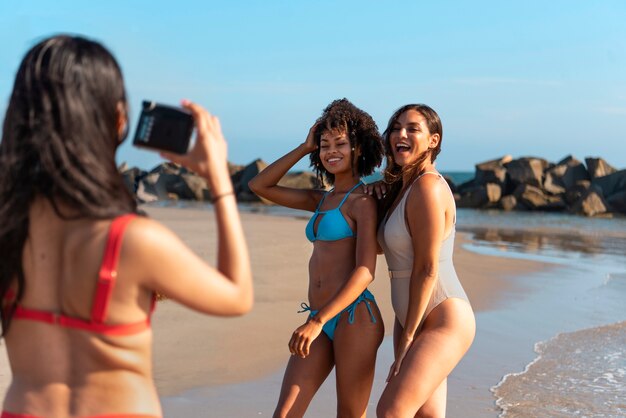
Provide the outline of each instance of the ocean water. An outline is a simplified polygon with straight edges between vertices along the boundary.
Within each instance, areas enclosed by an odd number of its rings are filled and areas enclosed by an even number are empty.
[[[622,219],[591,219],[567,215],[483,213],[469,212],[459,216],[459,228],[473,235],[473,241],[465,246],[468,250],[484,254],[539,261],[551,264],[553,269],[524,279],[531,290],[530,295],[512,300],[499,311],[477,315],[479,327],[478,336],[491,333],[497,335],[498,348],[482,347],[477,349],[514,353],[506,366],[500,367],[501,379],[491,387],[499,417],[626,417],[626,222]],[[524,347],[534,350],[524,353]]]
[[[560,334],[547,341],[536,343],[535,350],[537,357],[521,372],[507,375],[493,390],[503,417],[622,417],[626,416],[626,322],[619,323]]]

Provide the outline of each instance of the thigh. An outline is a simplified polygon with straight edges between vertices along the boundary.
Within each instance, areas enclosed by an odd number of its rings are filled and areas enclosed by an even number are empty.
[[[384,325],[379,310],[375,303],[370,301],[370,308],[376,321],[372,323],[372,318],[364,301],[358,304],[355,309],[353,323],[349,323],[347,313],[342,314],[339,323],[335,332],[334,347],[337,387],[337,400],[338,416],[345,417],[361,417],[365,415],[371,391],[374,375],[377,351],[384,336]]]
[[[402,364],[399,372],[387,385],[381,397],[378,408],[380,416],[412,416],[424,406],[444,380],[458,363],[469,347],[474,337],[475,325],[473,313],[468,303],[459,299],[449,299],[443,302],[432,311],[424,322],[422,330],[417,334],[413,343]]]
[[[445,380],[439,385],[435,391],[419,410],[415,417],[416,418],[445,418],[446,411],[447,389],[447,379],[443,379]]]
[[[333,344],[325,334],[321,333],[312,344],[309,355],[305,358],[292,355],[289,360],[282,383],[278,404],[274,413],[274,417],[302,417],[314,395],[322,384],[334,366]]]

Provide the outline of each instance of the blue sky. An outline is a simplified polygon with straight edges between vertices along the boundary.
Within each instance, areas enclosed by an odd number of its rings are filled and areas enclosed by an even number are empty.
[[[259,157],[270,162],[303,141],[310,125],[332,99],[346,97],[371,114],[383,130],[391,113],[401,105],[415,101],[428,104],[440,113],[444,126],[443,149],[437,168],[444,171],[469,170],[478,162],[508,154],[515,157],[534,155],[557,161],[570,153],[581,160],[586,156],[600,156],[619,169],[626,166],[626,1],[432,1],[200,1],[55,1],[1,0],[0,5],[0,114],[4,115],[16,68],[27,49],[40,39],[55,33],[78,33],[101,41],[116,55],[124,71],[134,129],[142,98],[175,104],[184,97],[199,102],[220,118],[229,144],[229,160],[243,165]],[[127,140],[118,153],[118,161],[150,169],[161,161],[155,153],[134,149]],[[305,160],[295,168],[306,169]]]

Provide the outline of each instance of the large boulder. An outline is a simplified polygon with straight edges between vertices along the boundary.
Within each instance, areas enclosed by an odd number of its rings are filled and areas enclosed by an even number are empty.
[[[541,187],[543,184],[543,175],[544,169],[548,166],[548,162],[543,159],[532,157],[526,157],[518,159],[503,164],[507,171],[506,175],[513,188],[517,188],[520,184],[525,184],[537,187]]]
[[[211,195],[205,179],[201,177],[194,173],[190,173],[186,174],[183,174],[180,176],[182,181],[190,191],[192,195],[194,200],[201,201],[207,201],[211,199]]]
[[[246,166],[241,170],[232,175],[231,178],[236,196],[237,196],[238,201],[245,202],[257,202],[261,199],[249,189],[248,182],[269,165],[262,160],[258,159]]]
[[[146,175],[146,171],[140,169],[136,167],[129,168],[124,165],[120,167],[120,172],[125,185],[131,194],[135,194],[138,188],[138,184],[141,178]]]
[[[494,183],[488,183],[484,186],[486,187],[487,201],[488,206],[491,207],[498,203],[502,195],[502,188],[500,184]]]
[[[537,209],[544,206],[548,203],[547,197],[540,188],[527,184],[520,184],[515,190],[514,195],[519,203],[523,204],[525,206],[529,209]]]
[[[545,173],[544,188],[547,192],[554,194],[561,194],[571,189],[580,181],[585,180],[589,180],[589,175],[586,168],[581,162],[570,156],[568,156],[556,165],[547,169]]]
[[[169,199],[173,199],[194,200],[196,196],[183,179],[181,175],[168,173],[160,173],[154,185],[158,195],[162,200]]]
[[[462,183],[456,187],[456,189],[455,193],[457,193],[461,195],[472,190],[476,187],[479,186],[475,181],[475,179],[471,179],[467,181]]]
[[[528,184],[520,184],[515,190],[514,195],[518,203],[524,206],[530,210],[541,210],[548,211],[561,210],[566,207],[563,199],[557,196],[549,196],[544,193],[542,189]]]
[[[584,180],[577,182],[574,186],[569,188],[564,195],[564,199],[567,204],[571,206],[577,202],[586,192],[589,188],[592,183],[588,180]]]
[[[502,197],[500,201],[499,202],[499,207],[502,209],[506,211],[510,211],[516,209],[518,209],[518,203],[516,197],[513,195],[507,195],[503,197]]]
[[[475,176],[474,180],[477,185],[484,185],[488,183],[496,183],[502,185],[505,183],[507,170],[503,165],[512,161],[512,156],[507,155],[501,158],[483,162],[475,165]]]
[[[604,159],[600,158],[590,157],[586,157],[585,160],[590,177],[592,179],[605,176],[613,173],[618,170],[607,163]]]
[[[236,173],[244,169],[245,167],[244,165],[236,164],[228,162],[228,166],[229,174],[231,177]]]
[[[159,200],[159,197],[156,192],[153,185],[150,184],[143,181],[138,181],[137,188],[135,194],[136,198],[139,203],[146,203],[153,202]]]
[[[626,215],[626,190],[624,190],[613,194],[605,199],[610,206],[610,210],[613,212],[618,212]]]
[[[596,187],[600,189],[603,196],[608,198],[614,194],[621,192],[626,190],[626,170],[621,170],[602,177],[597,177],[592,180],[592,186]]]
[[[171,162],[164,162],[154,167],[149,173],[150,174],[158,173],[159,174],[170,174],[179,175],[184,173],[188,173],[189,171],[188,169],[178,164]]]
[[[144,194],[157,196],[157,200],[164,200],[168,199],[167,193],[163,194],[159,194],[159,192],[156,187],[156,184],[161,174],[158,172],[150,172],[140,178],[138,182],[138,191],[141,189]],[[145,201],[150,201],[149,199]]]
[[[486,188],[485,186],[476,185],[476,186],[464,188],[462,192],[458,194],[458,198],[456,202],[457,207],[462,208],[481,208],[488,200]]]
[[[502,189],[500,185],[495,183],[488,183],[485,185],[479,185],[475,186],[471,189],[469,189],[459,195],[459,199],[456,203],[458,207],[469,208],[480,208],[495,207],[499,200],[502,194]]]
[[[155,200],[161,200],[180,199],[191,200],[195,199],[195,195],[182,178],[182,175],[188,174],[188,170],[179,166],[169,163],[165,163],[158,166],[137,180],[137,196],[140,201],[147,202]]]
[[[573,213],[580,214],[587,216],[593,216],[605,213],[608,211],[608,204],[602,195],[602,191],[597,187],[591,186],[572,207],[571,210]]]

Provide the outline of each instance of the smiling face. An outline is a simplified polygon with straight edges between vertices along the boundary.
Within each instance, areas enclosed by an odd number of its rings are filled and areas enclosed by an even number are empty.
[[[335,174],[348,170],[352,171],[352,151],[350,142],[346,133],[341,130],[324,130],[321,135],[319,153],[320,159],[324,167],[329,173]]]
[[[431,134],[428,127],[426,118],[419,112],[413,109],[409,109],[399,115],[390,128],[389,139],[389,143],[394,162],[402,167],[413,164],[423,158],[425,153],[429,153],[439,145],[440,135],[437,133]]]

